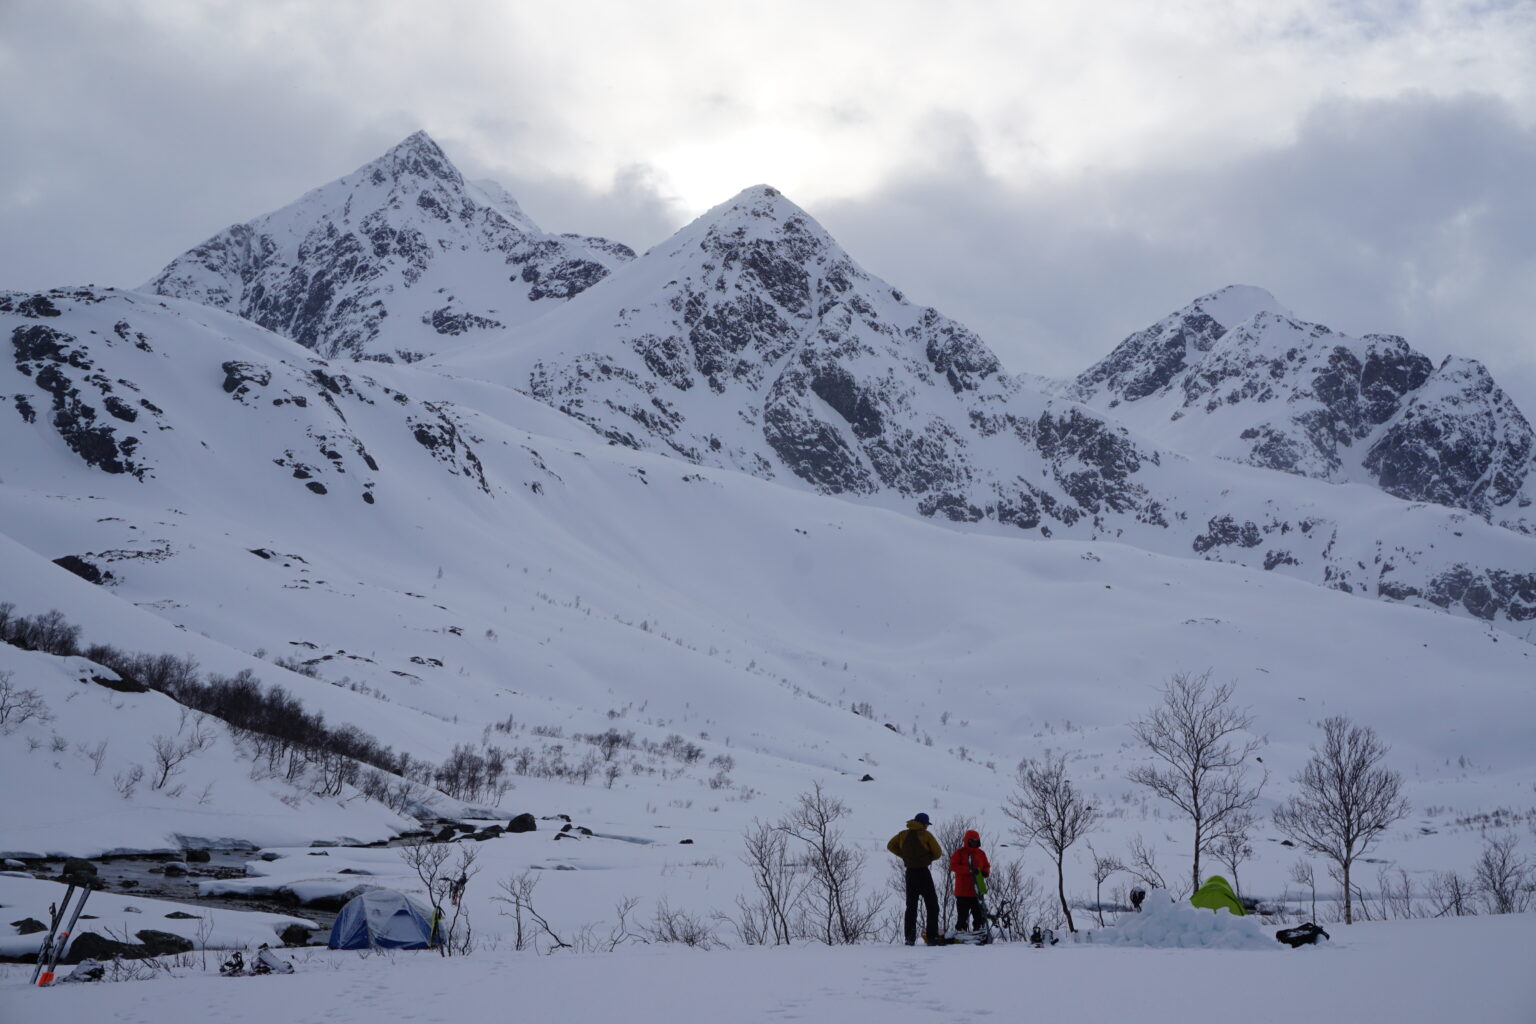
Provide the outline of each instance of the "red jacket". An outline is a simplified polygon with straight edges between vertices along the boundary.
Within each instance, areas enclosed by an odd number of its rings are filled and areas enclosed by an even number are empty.
[[[974,829],[965,833],[966,844],[956,849],[950,859],[950,868],[954,875],[955,896],[973,899],[978,896],[974,880],[973,869],[985,876],[991,871],[987,855],[977,846],[968,845],[971,839],[979,840],[979,834]]]

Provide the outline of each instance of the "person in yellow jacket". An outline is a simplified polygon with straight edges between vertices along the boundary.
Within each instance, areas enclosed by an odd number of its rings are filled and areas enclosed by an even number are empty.
[[[907,824],[906,829],[894,836],[887,844],[888,851],[902,860],[905,867],[905,885],[906,903],[904,923],[906,945],[914,945],[916,940],[917,906],[920,898],[925,904],[926,918],[925,941],[930,945],[941,945],[943,940],[938,928],[938,900],[929,865],[943,856],[943,851],[937,840],[928,830],[930,819],[926,813],[918,813]]]

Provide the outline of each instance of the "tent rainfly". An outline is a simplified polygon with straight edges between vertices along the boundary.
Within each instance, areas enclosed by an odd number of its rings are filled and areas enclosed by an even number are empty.
[[[393,890],[373,889],[357,895],[342,907],[333,925],[328,944],[332,949],[422,949],[432,947],[433,934],[430,913],[421,909],[403,894]]]
[[[1191,897],[1190,902],[1194,906],[1217,911],[1221,908],[1225,908],[1235,916],[1244,916],[1245,912],[1230,884],[1225,878],[1219,875],[1212,875],[1205,882]]]

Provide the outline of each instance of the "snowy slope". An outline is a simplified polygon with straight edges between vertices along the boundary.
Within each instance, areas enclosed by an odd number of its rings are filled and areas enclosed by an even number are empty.
[[[991,530],[1129,542],[1158,552],[1279,570],[1321,585],[1506,622],[1519,630],[1536,615],[1536,551],[1528,540],[1466,524],[1464,515],[1401,503],[1369,487],[1329,488],[1241,470],[1209,457],[1186,459],[1072,400],[1046,397],[1008,376],[979,337],[935,311],[910,304],[893,288],[862,270],[813,219],[773,189],[761,185],[718,207],[576,299],[517,332],[474,345],[434,363],[446,373],[478,377],[528,391],[617,443],[885,507]],[[1272,303],[1258,288],[1213,295],[1149,333],[1105,380],[1127,380],[1140,360],[1183,365],[1191,353],[1206,353],[1204,366],[1236,332],[1222,333],[1216,315],[1231,319]]]
[[[1368,483],[1404,500],[1430,502],[1469,511],[1494,524],[1526,534],[1536,533],[1536,434],[1523,414],[1477,361],[1450,357],[1437,367],[1400,337],[1370,334],[1358,339],[1294,317],[1260,289],[1231,287],[1203,298],[1123,341],[1109,356],[1079,376],[1066,393],[1105,411],[1170,448],[1195,457],[1217,457],[1327,481]]]
[[[529,749],[531,759],[579,765],[595,748],[581,737],[612,727],[636,733],[610,789],[599,773],[516,774],[501,812],[587,810],[616,833],[639,835],[664,824],[699,836],[700,855],[735,862],[738,833],[751,818],[778,815],[791,795],[820,778],[853,807],[851,835],[878,844],[919,806],[992,818],[1018,757],[1070,747],[1087,785],[1114,807],[1112,837],[1140,832],[1176,851],[1180,835],[1122,781],[1131,758],[1126,727],[1170,673],[1193,668],[1238,681],[1271,743],[1264,756],[1278,779],[1298,766],[1320,715],[1341,711],[1371,721],[1393,744],[1418,806],[1440,809],[1394,833],[1389,855],[1423,870],[1466,861],[1475,836],[1454,821],[1524,799],[1532,765],[1531,647],[1469,619],[1336,593],[1277,572],[1158,555],[1109,539],[1029,543],[1012,530],[974,531],[600,441],[569,418],[508,389],[401,366],[336,365],[227,313],[136,293],[77,291],[12,299],[1,319],[18,357],[0,366],[1,596],[29,616],[56,607],[83,627],[86,641],[195,657],[211,672],[251,668],[312,707],[434,765],[460,744]],[[1414,535],[1421,551],[1503,558],[1526,538],[1363,488],[1315,538],[1293,530],[1289,542],[1345,547],[1347,536]],[[1304,494],[1321,509],[1338,487],[1234,465],[1230,479]],[[253,658],[256,650],[312,662],[313,680]],[[103,574],[94,586],[51,563],[70,554]],[[63,844],[29,814],[25,849]],[[659,753],[674,733],[700,750],[692,761]],[[1285,862],[1277,857],[1255,875],[1278,888]],[[103,848],[147,841],[98,835]]]
[[[546,233],[531,221],[504,189],[492,182],[468,183],[427,134],[418,131],[375,161],[273,213],[230,228],[177,258],[144,287],[155,293],[184,298],[236,313],[326,355],[410,360],[450,349],[489,330],[523,322],[586,288],[635,255],[628,247],[603,239]]]
[[[24,814],[9,808],[0,835],[0,848],[7,856],[94,855],[125,850],[163,850],[228,845],[231,840],[300,843],[316,839],[366,841],[389,837],[415,824],[378,803],[360,800],[352,786],[324,801],[273,773],[261,774],[216,720],[201,720],[160,692],[121,692],[122,680],[82,658],[60,658],[0,644],[0,678],[40,696],[45,716],[23,723],[0,739],[0,774],[10,780],[22,780],[39,796]],[[185,760],[160,770],[152,749],[157,740],[192,750]]]
[[[1241,1006],[1241,1019],[1256,1024],[1293,1024],[1299,1018],[1328,1022],[1394,1021],[1403,1024],[1466,1019],[1493,1024],[1527,1024],[1536,1010],[1536,989],[1526,965],[1536,923],[1531,914],[1502,917],[1363,924],[1337,936],[1330,948],[1291,950],[1141,950],[1070,944],[1042,951],[1014,944],[929,950],[883,945],[724,950],[705,953],[675,946],[625,945],[617,953],[542,955],[485,948],[469,958],[443,960],[432,953],[361,956],[345,952],[286,951],[298,966],[294,976],[223,979],[194,965],[139,984],[71,985],[47,991],[22,988],[23,970],[15,967],[0,988],[0,1012],[10,1019],[137,1020],[153,1012],[171,1020],[227,1020],[240,1023],[290,1019],[366,1024],[384,1012],[403,1020],[424,1019],[449,1007],[464,1017],[497,1017],[512,1007],[533,1020],[620,1021],[651,1024],[719,1017],[756,1024],[786,1020],[839,1021],[848,1024],[925,1024],[936,1019],[1017,1020],[1023,1006],[1032,1020],[1135,1020],[1144,1024],[1225,1024]]]

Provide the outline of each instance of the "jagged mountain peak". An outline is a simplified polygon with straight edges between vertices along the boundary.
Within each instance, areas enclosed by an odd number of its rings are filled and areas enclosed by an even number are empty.
[[[144,289],[228,310],[328,356],[411,361],[461,346],[462,339],[526,322],[593,285],[635,255],[628,247],[604,239],[544,233],[505,190],[494,183],[470,184],[426,132],[416,132],[375,160],[278,210],[222,232],[168,264]]]
[[[1168,319],[1187,318],[1199,315],[1207,316],[1227,330],[1262,313],[1290,317],[1292,313],[1266,289],[1250,285],[1233,284],[1223,287],[1199,297]]]
[[[379,157],[360,168],[359,173],[365,174],[377,184],[388,178],[397,181],[408,178],[439,180],[461,187],[465,184],[462,175],[434,140],[423,130],[417,130]]]
[[[791,258],[802,261],[811,258],[847,259],[846,254],[827,231],[808,213],[772,186],[760,184],[750,187],[707,211],[652,251],[672,255],[699,250],[710,253],[730,255],[744,246],[789,245]]]
[[[1112,407],[1123,402],[1135,402],[1171,388],[1177,378],[1217,344],[1232,329],[1261,315],[1290,318],[1291,314],[1268,290],[1248,285],[1229,285],[1201,296],[1148,327],[1127,337],[1104,358],[1079,376],[1065,391],[1069,396],[1091,404],[1107,404]]]
[[[1398,335],[1372,334],[1354,337],[1286,313],[1262,288],[1231,288],[1205,296],[1165,320],[1124,340],[1110,356],[1078,378],[1070,393],[1185,455],[1211,455],[1269,469],[1341,483],[1368,483],[1407,501],[1426,501],[1471,511],[1493,524],[1527,534],[1536,533],[1536,519],[1528,511],[1536,501],[1536,440],[1528,422],[1479,362],[1452,356],[1438,367]]]

